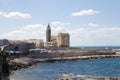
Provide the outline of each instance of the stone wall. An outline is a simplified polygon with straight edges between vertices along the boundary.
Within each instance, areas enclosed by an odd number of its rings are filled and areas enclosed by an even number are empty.
[[[65,57],[73,57],[82,56],[97,55],[112,55],[117,54],[115,52],[110,49],[106,50],[107,49],[82,49],[78,48],[80,49],[74,49],[62,48],[58,48],[54,49],[56,48],[52,49],[53,48],[49,49],[46,49],[46,52],[39,52],[41,51],[35,52],[33,51],[31,55],[31,57],[36,58],[55,58],[62,57],[60,58]]]

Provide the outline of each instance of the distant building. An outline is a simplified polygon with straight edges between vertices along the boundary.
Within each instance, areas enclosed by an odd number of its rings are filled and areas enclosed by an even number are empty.
[[[52,35],[51,38],[51,42],[56,42],[57,44],[57,37],[59,36],[55,35]]]
[[[0,42],[0,46],[7,45],[11,44],[10,43],[7,39],[1,39]]]
[[[20,40],[11,40],[3,39],[1,40],[0,41],[0,50],[6,53],[10,53],[8,52],[12,53],[16,53],[14,52],[21,53],[26,53],[30,50],[28,49],[34,49],[35,47],[35,43],[30,43]]]
[[[57,40],[57,46],[60,47],[69,47],[70,45],[69,46],[70,42],[70,38],[69,33],[58,33]]]
[[[57,47],[57,46],[56,42],[46,42],[45,48],[46,47]]]
[[[51,28],[49,24],[48,23],[46,30],[46,42],[44,42],[44,41],[39,39],[35,39],[21,40],[13,40],[1,39],[0,42],[0,50],[3,50],[4,48],[4,51],[10,51],[8,50],[17,51],[23,51],[21,52],[25,53],[30,49],[38,48],[51,47],[69,47],[70,45],[70,37],[69,33],[59,33],[56,35],[52,35],[51,37]]]
[[[3,52],[8,53],[13,53],[17,52],[22,53],[28,53],[29,49],[35,49],[35,44],[31,43],[27,43],[21,42],[22,43],[9,44],[11,45],[4,46],[3,51]]]
[[[46,30],[46,42],[50,42],[51,40],[51,29],[49,23]]]
[[[58,35],[52,35],[51,37],[51,29],[49,23],[46,30],[46,42],[45,46],[48,47],[69,47],[70,45],[70,37],[69,33],[58,33]]]
[[[44,46],[44,44],[43,40],[37,39],[27,39],[29,40],[24,40],[24,42],[30,43],[34,43],[36,48],[43,48]]]

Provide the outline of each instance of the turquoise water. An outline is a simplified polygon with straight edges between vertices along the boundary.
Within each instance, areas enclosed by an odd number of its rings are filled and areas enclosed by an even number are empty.
[[[53,80],[59,75],[65,73],[71,73],[85,75],[103,76],[109,76],[116,77],[120,77],[120,58],[106,58],[102,59],[97,59],[87,60],[83,60],[67,61],[58,62],[48,63],[40,63],[36,66],[31,68],[22,69],[18,71],[15,72],[14,75],[11,75],[12,80]]]

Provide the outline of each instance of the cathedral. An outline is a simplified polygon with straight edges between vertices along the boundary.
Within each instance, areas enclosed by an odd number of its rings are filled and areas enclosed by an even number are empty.
[[[46,30],[46,42],[45,46],[48,47],[69,47],[70,45],[70,37],[69,33],[59,33],[56,35],[52,35],[51,37],[51,29],[50,24],[48,24]]]

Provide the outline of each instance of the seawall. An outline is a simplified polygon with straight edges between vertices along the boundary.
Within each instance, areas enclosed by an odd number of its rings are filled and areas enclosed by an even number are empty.
[[[43,58],[45,59],[41,58],[43,59],[39,58],[35,58],[37,59],[27,57],[21,58],[15,58],[13,61],[12,59],[9,63],[9,67],[11,73],[11,71],[19,70],[23,68],[28,68],[28,67],[36,65],[37,63],[44,62],[52,62],[59,61],[74,60],[80,60],[95,59],[109,58],[113,58],[120,57],[120,55],[91,55],[89,56],[78,56],[68,57],[64,57],[60,58],[62,57],[52,58]]]
[[[28,56],[31,58],[42,58],[40,59],[44,58],[42,59],[47,58],[55,58],[62,57],[60,58],[65,57],[71,57],[84,56],[99,55],[114,55],[117,53],[111,49],[106,49],[92,48],[48,48],[43,51],[41,50],[34,50],[30,52]]]

